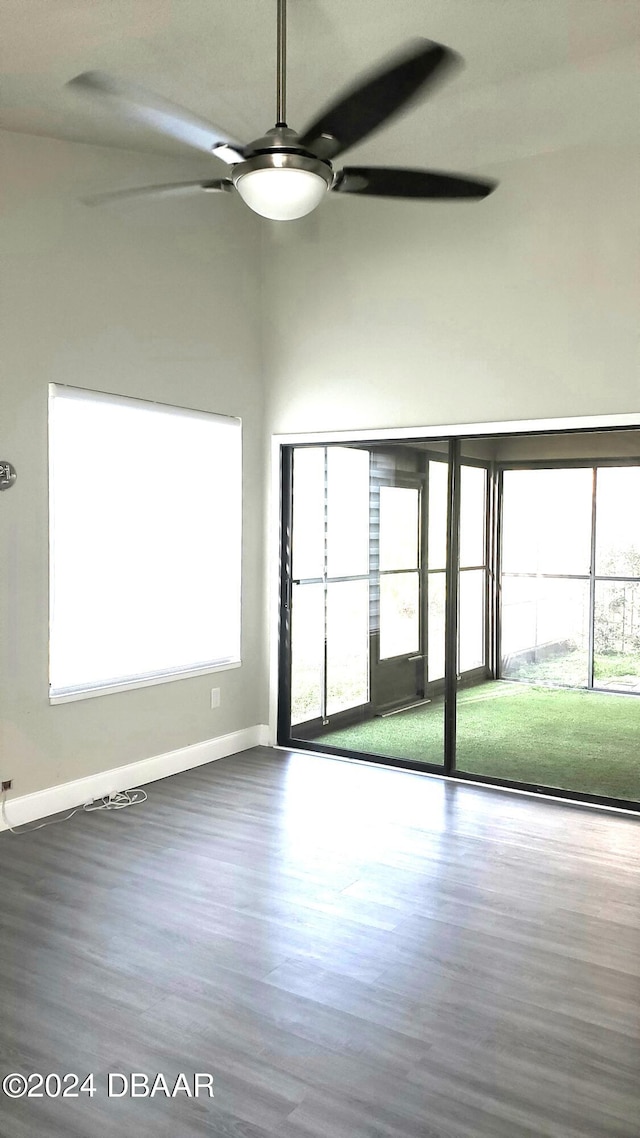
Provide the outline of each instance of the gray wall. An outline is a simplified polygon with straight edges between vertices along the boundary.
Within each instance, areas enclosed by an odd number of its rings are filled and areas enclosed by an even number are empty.
[[[629,147],[593,145],[538,155],[483,171],[502,180],[496,193],[481,203],[403,203],[339,197],[300,223],[295,240],[274,238],[267,263],[268,283],[265,294],[270,310],[265,347],[270,389],[269,422],[274,432],[365,429],[632,412],[640,412],[637,323],[640,306],[640,224],[637,206],[640,178],[639,152]]]
[[[0,310],[1,316],[0,457],[10,459],[19,471],[16,486],[0,496],[0,642],[2,646],[0,774],[13,780],[16,796],[257,724],[265,721],[262,542],[264,445],[261,358],[258,341],[257,222],[241,203],[221,195],[186,201],[91,209],[77,202],[81,193],[190,177],[189,162],[0,132],[3,208],[0,224]],[[244,427],[243,665],[240,669],[54,706],[48,703],[47,393],[52,381],[242,416]],[[221,687],[221,709],[210,711],[209,689]],[[206,173],[207,160],[193,166],[193,177]]]

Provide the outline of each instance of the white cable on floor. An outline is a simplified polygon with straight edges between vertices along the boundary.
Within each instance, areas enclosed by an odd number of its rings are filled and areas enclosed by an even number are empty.
[[[50,825],[69,820],[75,814],[78,812],[79,807],[75,809],[63,818],[54,819],[49,822],[44,822],[34,826],[29,827],[29,829],[23,829],[19,830],[9,824],[6,814],[5,804],[6,802],[6,793],[3,793],[1,806],[2,818],[7,828],[10,832],[18,835],[40,829]]]
[[[29,825],[19,829],[10,825],[6,814],[6,792],[2,793],[1,806],[2,820],[10,832],[19,836],[28,833],[62,822],[68,821],[81,809],[87,812],[91,812],[99,810],[118,810],[144,802],[148,797],[145,791],[140,788],[136,788],[131,790],[103,796],[102,798],[94,800],[74,809],[64,817],[57,818],[34,825]]]
[[[147,800],[147,794],[140,787],[135,789],[104,796],[84,805],[83,809],[88,812],[105,809],[110,810],[115,810],[122,809],[128,806],[139,804]]]

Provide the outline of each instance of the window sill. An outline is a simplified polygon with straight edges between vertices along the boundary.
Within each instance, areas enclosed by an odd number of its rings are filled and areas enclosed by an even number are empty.
[[[196,668],[127,680],[121,683],[113,683],[79,690],[55,692],[49,693],[49,704],[54,705],[127,691],[166,683],[172,681],[186,679],[218,672],[236,669],[241,667],[241,660],[231,660]]]

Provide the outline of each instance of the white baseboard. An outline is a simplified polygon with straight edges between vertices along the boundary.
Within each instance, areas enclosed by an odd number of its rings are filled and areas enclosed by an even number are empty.
[[[166,777],[254,747],[268,745],[269,729],[267,725],[261,724],[239,731],[78,779],[23,796],[8,799],[6,803],[6,816],[9,827],[20,826],[84,804],[91,800],[161,779]],[[4,819],[0,818],[0,831],[8,828]]]

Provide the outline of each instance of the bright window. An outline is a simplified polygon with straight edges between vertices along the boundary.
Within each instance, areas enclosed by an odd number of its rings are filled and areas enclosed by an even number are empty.
[[[50,694],[53,700],[238,664],[240,660],[241,492],[241,423],[238,419],[51,384],[50,393]]]

